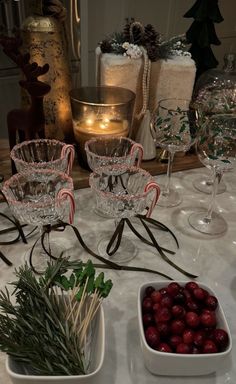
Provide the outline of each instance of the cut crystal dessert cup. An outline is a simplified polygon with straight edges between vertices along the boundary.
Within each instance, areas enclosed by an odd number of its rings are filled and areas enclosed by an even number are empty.
[[[28,172],[17,173],[4,183],[2,191],[9,205],[13,215],[19,220],[21,224],[28,224],[38,226],[42,237],[44,230],[48,233],[48,228],[52,225],[60,223],[65,217],[71,224],[73,221],[75,207],[73,191],[73,181],[67,174],[53,170],[45,169]],[[43,248],[39,241],[34,247],[35,263],[33,265],[40,269],[46,267],[47,254]],[[50,235],[50,240],[47,245],[49,252],[55,257],[59,256],[63,250],[58,245],[52,241]],[[46,237],[49,241],[49,236]]]
[[[91,170],[95,171],[104,167],[115,165],[125,165],[128,167],[135,165],[139,167],[141,163],[143,155],[143,147],[139,144],[128,138],[124,137],[114,137],[110,137],[102,138],[95,138],[90,140],[85,143],[85,149],[87,157],[88,164]]]
[[[73,163],[74,159],[74,148],[71,144],[66,144],[60,141],[52,139],[38,139],[34,140],[25,141],[19,144],[15,145],[11,151],[10,156],[15,165],[18,172],[26,171],[34,169],[53,169],[58,171],[65,172],[69,174],[72,168]]]
[[[142,169],[137,167],[117,166],[113,166],[103,167],[90,175],[89,183],[91,188],[94,192],[98,210],[114,218],[117,226],[121,219],[129,218],[142,213],[147,209],[146,216],[150,217],[160,195],[160,187],[154,182],[152,177],[149,173]],[[110,256],[113,261],[119,264],[125,263],[131,260],[136,256],[137,250],[131,239],[127,238],[122,235],[122,241],[117,251]],[[115,226],[114,231],[107,234],[106,238],[102,239],[98,246],[99,253],[107,257],[107,246],[115,231]]]
[[[218,324],[217,327],[225,330],[228,334],[229,340],[228,345],[224,351],[215,353],[193,354],[182,354],[166,352],[161,352],[154,349],[149,346],[146,340],[144,331],[142,311],[142,303],[145,293],[146,288],[150,286],[157,290],[167,286],[167,281],[152,281],[143,284],[140,286],[138,294],[138,314],[139,330],[141,346],[145,367],[152,373],[156,375],[169,376],[197,376],[210,374],[221,368],[222,365],[227,357],[229,357],[232,347],[232,337],[221,305],[218,299],[218,306],[215,312]],[[203,283],[197,282],[200,288],[207,290],[213,296],[217,297],[214,291]],[[176,281],[180,286],[184,286],[188,281]]]

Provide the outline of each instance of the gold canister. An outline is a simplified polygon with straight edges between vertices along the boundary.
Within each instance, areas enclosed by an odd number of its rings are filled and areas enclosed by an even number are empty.
[[[23,50],[30,53],[31,58],[31,62],[35,62],[39,65],[49,64],[49,70],[45,75],[40,77],[41,80],[47,83],[51,86],[51,92],[44,98],[45,128],[45,136],[48,138],[53,138],[69,142],[73,140],[73,133],[71,111],[69,92],[71,89],[71,79],[64,31],[62,22],[53,17],[49,16],[32,15],[25,19],[21,29],[23,44]],[[25,101],[29,104],[29,99]]]

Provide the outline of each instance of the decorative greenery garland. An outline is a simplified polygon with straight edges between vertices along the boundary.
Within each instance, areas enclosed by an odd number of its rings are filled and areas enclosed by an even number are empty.
[[[132,20],[131,22],[127,22],[122,32],[116,32],[101,41],[99,45],[102,53],[114,53],[114,54],[127,56],[134,59],[141,57],[143,53],[141,47],[144,47],[147,53],[149,60],[154,61],[161,59],[167,59],[172,58],[175,56],[186,56],[191,57],[191,54],[187,50],[187,41],[185,35],[176,36],[166,41],[162,41],[160,35],[150,23],[144,26],[139,22]]]

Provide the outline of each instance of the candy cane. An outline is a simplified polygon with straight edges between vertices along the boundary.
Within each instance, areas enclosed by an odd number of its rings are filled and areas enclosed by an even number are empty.
[[[74,160],[75,155],[75,151],[73,145],[67,144],[62,147],[61,156],[61,158],[64,158],[69,152],[69,158],[66,173],[69,174],[72,168]]]
[[[74,220],[75,208],[75,202],[73,193],[71,191],[64,188],[63,188],[58,192],[57,197],[57,201],[59,205],[60,205],[63,198],[65,198],[69,197],[70,201],[70,206],[69,219],[69,223],[72,224]]]
[[[140,165],[142,161],[144,150],[143,152],[143,147],[142,145],[138,143],[134,143],[131,149],[131,155],[133,155],[137,149],[138,151],[138,158],[136,166],[139,167],[140,167]]]
[[[155,206],[159,198],[160,194],[160,188],[157,183],[156,183],[152,181],[148,183],[147,183],[144,191],[147,192],[153,189],[155,190],[155,194],[148,211],[146,215],[146,217],[150,217]]]

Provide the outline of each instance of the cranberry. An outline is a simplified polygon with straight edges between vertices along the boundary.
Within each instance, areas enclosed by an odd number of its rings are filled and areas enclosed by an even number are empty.
[[[207,312],[206,311],[202,313],[200,317],[201,324],[205,327],[209,327],[209,328],[217,326],[216,325],[216,317],[215,313],[211,311]]]
[[[168,293],[167,288],[163,288],[159,289],[159,291],[161,294],[162,295],[166,295]]]
[[[172,315],[176,318],[183,318],[185,315],[185,310],[183,306],[179,305],[174,305],[172,308]]]
[[[199,331],[196,331],[194,335],[193,342],[196,347],[201,347],[204,343],[206,336],[205,331],[201,330],[197,330]]]
[[[183,332],[185,328],[185,323],[184,321],[180,319],[175,319],[177,320],[173,320],[170,326],[172,334],[179,335],[181,335]]]
[[[179,292],[174,298],[174,302],[177,304],[183,305],[185,302],[185,297],[183,293],[181,292]]]
[[[161,307],[161,303],[154,303],[152,308],[154,312],[158,312],[162,306]]]
[[[158,351],[163,352],[167,352],[171,353],[172,351],[172,349],[169,344],[165,343],[160,343],[157,348]]]
[[[171,296],[167,294],[165,295],[163,295],[161,301],[161,305],[164,307],[170,307],[168,308],[172,307],[173,303],[173,300]]]
[[[218,301],[216,297],[211,295],[208,295],[205,300],[205,303],[206,307],[210,309],[211,310],[216,310],[216,309],[218,305]]]
[[[193,290],[199,288],[198,284],[196,282],[190,281],[192,282],[189,282],[185,284],[185,288],[189,291],[195,291]]]
[[[190,291],[186,289],[183,289],[183,294],[185,298],[186,301],[191,300],[192,300],[192,296]]]
[[[201,349],[199,347],[195,346],[193,346],[192,351],[191,353],[194,354],[200,354],[201,353]]]
[[[218,349],[215,343],[211,340],[207,339],[208,340],[205,340],[203,347],[203,353],[214,353],[218,352]]]
[[[143,300],[142,305],[142,309],[144,313],[146,313],[152,311],[152,300],[150,298],[146,297]]]
[[[189,310],[195,312],[199,312],[200,310],[200,305],[195,301],[191,299],[187,301],[186,305]]]
[[[149,346],[154,347],[156,347],[160,341],[160,336],[158,331],[155,327],[151,326],[150,326],[145,330],[145,334],[146,340]]]
[[[194,331],[190,329],[186,329],[186,331],[185,329],[182,336],[183,338],[183,343],[188,344],[192,345],[191,344],[193,343],[194,337]]]
[[[163,339],[167,338],[170,334],[170,325],[166,322],[158,322],[156,325],[156,327],[160,335],[161,339]]]
[[[213,338],[215,342],[219,347],[221,349],[225,349],[227,346],[229,341],[229,337],[227,332],[225,330],[221,329],[215,329],[213,333]]]
[[[162,296],[160,292],[155,290],[151,293],[151,294],[150,296],[153,303],[159,303],[161,300]]]
[[[206,298],[207,294],[205,290],[201,288],[196,288],[193,290],[193,294],[196,299],[202,301]]]
[[[177,346],[181,343],[183,343],[183,340],[181,336],[179,335],[172,335],[169,340],[169,342],[172,348],[173,347],[175,350]]]
[[[187,354],[191,353],[191,349],[189,345],[184,343],[181,343],[177,346],[176,351],[177,353],[182,354]]]
[[[146,327],[153,324],[154,323],[154,319],[152,314],[148,313],[145,313],[143,316],[143,323],[144,327]]]
[[[148,297],[150,297],[153,291],[154,292],[155,291],[154,287],[150,286],[147,286],[149,287],[146,287],[145,291],[145,295]]]
[[[186,324],[191,328],[196,328],[198,327],[200,323],[200,319],[198,315],[194,312],[190,311],[191,312],[187,312],[185,318]]]
[[[174,297],[178,294],[180,289],[180,285],[178,283],[174,282],[173,282],[169,284],[167,288],[168,294],[172,296],[173,297]]]
[[[159,311],[155,313],[155,319],[158,323],[158,321],[162,322],[166,322],[170,320],[172,315],[171,314],[171,310],[169,308],[165,307],[161,307]]]

